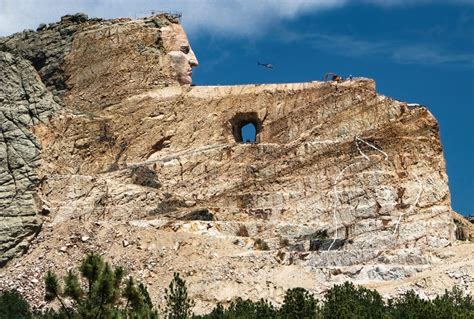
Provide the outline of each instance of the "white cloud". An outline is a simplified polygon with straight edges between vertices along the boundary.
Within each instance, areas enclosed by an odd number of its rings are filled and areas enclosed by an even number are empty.
[[[388,57],[397,63],[402,64],[431,65],[447,65],[474,68],[474,53],[468,52],[457,52],[443,48],[439,43],[420,42],[412,43],[402,40],[392,40],[382,39],[370,41],[352,36],[347,35],[318,33],[304,34],[293,33],[287,30],[283,30],[283,35],[285,40],[290,42],[295,41],[305,41],[315,49],[329,52],[336,55],[350,57],[358,57],[383,56]]]
[[[57,22],[61,16],[72,13],[84,12],[93,17],[109,18],[120,17],[129,17],[134,18],[149,15],[152,10],[169,11],[178,11],[183,13],[182,22],[189,34],[195,34],[201,32],[208,32],[228,36],[258,36],[264,34],[281,20],[294,18],[302,14],[338,8],[350,3],[370,3],[378,6],[389,7],[400,5],[410,5],[434,3],[457,4],[455,3],[474,4],[474,0],[331,0],[0,0],[0,36],[6,35],[26,29],[34,29],[41,23]]]
[[[41,23],[57,22],[61,16],[69,13],[84,12],[91,16],[104,18],[123,17],[129,17],[134,18],[149,15],[152,10],[169,11],[178,11],[183,13],[182,21],[188,33],[195,33],[203,31],[211,31],[215,33],[224,33],[229,36],[240,35],[262,34],[274,23],[282,19],[291,19],[303,13],[327,9],[336,8],[345,4],[348,0],[228,0],[224,1],[210,0],[136,0],[132,1],[122,0],[0,0],[0,35],[6,35],[26,29],[34,29]]]
[[[195,36],[202,32],[208,32],[226,37],[243,36],[254,37],[271,34],[271,30],[278,28],[278,24],[282,20],[295,18],[303,14],[339,8],[351,3],[363,3],[386,7],[434,3],[457,4],[474,4],[474,0],[405,0],[0,0],[0,36],[20,31],[27,28],[34,29],[41,23],[46,23],[58,21],[62,15],[79,12],[84,12],[93,17],[109,18],[120,17],[129,17],[134,18],[150,15],[152,11],[178,11],[183,13],[182,22],[188,34]],[[383,41],[376,43],[341,35],[312,34],[312,40],[315,47],[323,48],[352,56],[358,56],[378,54],[390,54],[394,60],[400,63],[425,63],[440,64],[450,62],[455,62],[472,65],[472,55],[451,54],[438,50],[428,50],[417,45],[411,46]],[[305,35],[300,34],[292,35],[279,33],[280,38],[293,36],[300,38]]]
[[[430,4],[434,4],[438,3],[443,4],[449,4],[453,5],[458,4],[474,4],[474,0],[362,0],[363,2],[368,3],[374,4],[380,6],[386,7],[390,7],[404,5],[411,5]]]
[[[417,44],[415,45],[406,45],[392,50],[391,56],[397,63],[404,64],[431,65],[441,65],[445,64],[454,65],[458,65],[473,68],[474,66],[474,53],[460,53],[443,50],[432,45],[422,44]]]

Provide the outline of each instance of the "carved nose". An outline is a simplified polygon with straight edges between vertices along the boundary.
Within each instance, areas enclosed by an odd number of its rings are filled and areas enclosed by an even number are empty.
[[[189,59],[189,63],[192,68],[196,67],[200,64],[199,63],[193,51],[191,49],[189,53],[190,58]]]
[[[195,59],[191,59],[189,62],[190,66],[193,67],[193,68],[198,66],[199,64],[197,60]]]

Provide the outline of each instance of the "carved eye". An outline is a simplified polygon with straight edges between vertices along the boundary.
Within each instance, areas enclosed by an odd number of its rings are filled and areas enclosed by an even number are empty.
[[[190,50],[190,47],[188,46],[181,46],[181,48],[180,48],[183,53],[188,54]]]

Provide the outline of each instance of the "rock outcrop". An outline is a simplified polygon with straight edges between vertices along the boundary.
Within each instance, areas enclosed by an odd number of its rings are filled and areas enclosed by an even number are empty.
[[[183,272],[191,286],[191,295],[198,300],[197,310],[206,309],[216,302],[241,296],[279,301],[285,289],[301,285],[318,294],[332,284],[348,280],[374,287],[398,281],[383,292],[397,294],[404,281],[429,296],[455,283],[472,292],[472,261],[468,261],[455,271],[447,265],[440,277],[444,284],[420,287],[418,279],[447,260],[463,263],[459,255],[446,255],[447,248],[459,252],[459,222],[454,223],[444,159],[436,120],[425,107],[413,108],[402,102],[376,94],[375,81],[359,77],[349,81],[229,86],[190,86],[190,70],[198,63],[176,18],[166,14],[144,19],[87,20],[81,14],[35,32],[19,34],[0,40],[4,94],[0,97],[3,135],[1,165],[2,218],[17,226],[0,228],[0,247],[3,263],[25,248],[44,223],[25,256],[7,264],[0,287],[20,286],[22,276],[38,277],[48,267],[70,268],[88,251],[99,251],[114,263],[123,264],[149,285],[154,299],[158,301],[173,271]],[[256,126],[256,144],[243,143],[241,127],[249,122]],[[27,292],[35,299],[40,292],[31,285]],[[45,56],[42,63],[34,64],[40,48]],[[56,43],[50,48],[36,43]]]
[[[466,218],[462,216],[457,213],[453,212],[453,219],[456,226],[456,238],[459,240],[467,240],[473,242],[474,242],[474,229],[473,220],[468,217]]]
[[[5,52],[0,52],[0,123],[1,127],[0,146],[0,265],[28,247],[29,242],[40,229],[41,221],[37,214],[45,209],[36,188],[38,181],[36,171],[40,163],[40,145],[35,136],[31,133],[30,128],[42,122],[47,122],[50,116],[58,109],[58,105],[54,102],[52,94],[48,92],[35,70],[29,61]]]
[[[163,15],[131,22],[128,18],[105,21],[98,19],[89,19],[83,14],[64,16],[60,22],[40,26],[37,33],[29,29],[0,40],[0,121],[2,125],[0,168],[1,217],[0,232],[0,265],[25,249],[32,237],[41,228],[41,220],[36,216],[40,213],[49,213],[49,207],[42,202],[41,193],[36,190],[40,185],[36,173],[39,163],[40,146],[31,130],[35,125],[48,121],[54,113],[66,105],[68,110],[81,109],[84,113],[92,105],[102,107],[156,86],[179,85],[171,66],[171,59],[166,57],[165,48],[161,41],[171,41],[160,36],[160,32],[172,25],[179,25],[174,17]],[[120,93],[116,90],[110,95],[111,88],[120,88]],[[88,45],[91,40],[97,45]]]

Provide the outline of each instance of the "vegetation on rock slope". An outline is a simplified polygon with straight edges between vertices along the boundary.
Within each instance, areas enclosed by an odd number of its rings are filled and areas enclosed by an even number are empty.
[[[188,295],[186,283],[176,272],[165,294],[166,305],[161,311],[161,317],[168,319],[228,319],[239,318],[246,319],[285,318],[289,319],[312,318],[370,318],[393,319],[474,318],[474,302],[471,296],[465,295],[456,287],[432,300],[421,299],[414,291],[409,291],[399,297],[385,301],[377,291],[355,286],[349,282],[334,286],[325,293],[323,300],[317,300],[306,290],[302,288],[289,289],[285,295],[283,304],[279,307],[265,300],[256,301],[237,299],[225,307],[219,303],[210,313],[203,315],[193,315],[192,310],[194,303]],[[113,267],[96,254],[88,254],[78,269],[79,276],[71,270],[64,276],[61,284],[57,275],[49,270],[45,277],[45,299],[50,302],[58,300],[59,306],[57,310],[50,309],[42,312],[32,310],[21,294],[15,291],[5,291],[0,294],[0,319],[22,318],[53,319],[122,319],[153,319],[159,317],[159,310],[153,304],[144,283],[137,282],[130,276],[126,279],[126,271],[121,267]]]

